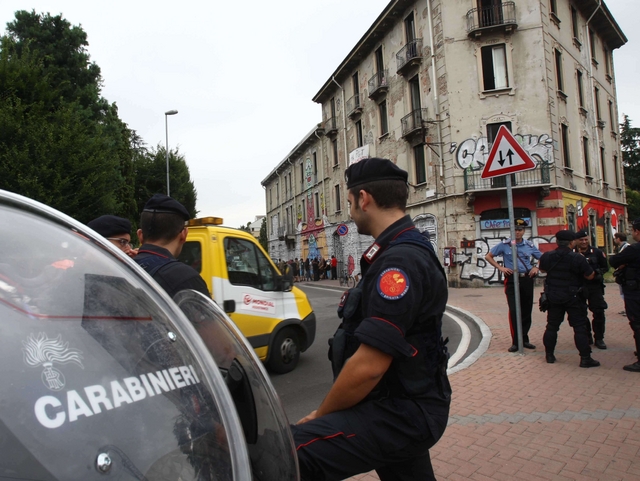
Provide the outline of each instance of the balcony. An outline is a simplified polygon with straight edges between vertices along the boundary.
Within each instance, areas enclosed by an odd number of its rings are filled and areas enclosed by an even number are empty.
[[[416,109],[401,119],[402,137],[407,139],[424,132],[427,126],[427,109]]]
[[[369,80],[368,85],[368,94],[370,99],[376,100],[386,94],[388,90],[388,79],[387,68],[378,72]]]
[[[551,184],[550,175],[551,164],[543,162],[538,162],[535,169],[511,174],[511,181],[512,187],[542,186]],[[506,176],[497,177],[485,179],[481,178],[483,167],[476,169],[470,167],[464,170],[464,181],[465,191],[479,191],[506,188]]]
[[[469,37],[479,37],[485,34],[492,33],[510,33],[517,28],[515,5],[514,1],[509,1],[498,4],[472,9],[467,12],[467,32]]]
[[[323,125],[324,131],[326,135],[336,135],[338,130],[338,126],[337,119],[336,117],[330,117],[325,121]]]
[[[295,242],[296,237],[295,234],[295,229],[291,226],[279,226],[278,229],[278,239],[282,241],[283,240],[286,242]]]
[[[363,109],[361,99],[361,94],[358,93],[353,96],[349,99],[348,99],[346,103],[346,107],[347,115],[352,119],[356,118],[357,116],[361,114]]]
[[[397,65],[397,72],[402,75],[406,75],[413,67],[419,65],[422,59],[422,39],[415,39],[406,44],[396,55]]]

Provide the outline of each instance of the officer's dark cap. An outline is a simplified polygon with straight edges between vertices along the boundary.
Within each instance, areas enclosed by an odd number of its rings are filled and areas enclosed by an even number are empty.
[[[368,158],[351,165],[346,169],[345,174],[348,189],[370,182],[384,180],[399,180],[406,183],[408,178],[408,173],[398,167],[391,161],[387,159],[377,158]]]
[[[585,237],[588,237],[589,235],[588,231],[585,229],[583,229],[575,233],[575,238],[578,239]]]
[[[639,218],[635,220],[634,220],[632,224],[632,228],[635,230],[640,230],[640,218]]]
[[[87,226],[94,230],[102,236],[107,237],[124,234],[129,234],[131,231],[131,222],[127,219],[112,215],[103,215],[89,222]]]
[[[190,219],[189,213],[183,205],[174,199],[164,194],[154,194],[145,205],[142,212],[163,213],[179,214],[185,221]]]
[[[516,230],[523,229],[528,226],[528,222],[525,220],[521,218],[518,218],[514,220],[514,227]]]
[[[556,233],[556,240],[567,241],[571,241],[576,239],[575,234],[573,231],[569,230],[561,230]]]

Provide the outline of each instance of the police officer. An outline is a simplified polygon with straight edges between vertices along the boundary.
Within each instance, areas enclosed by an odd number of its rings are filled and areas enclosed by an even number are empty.
[[[606,349],[607,347],[604,341],[605,325],[605,310],[608,306],[604,298],[604,292],[605,288],[603,275],[608,271],[609,266],[604,252],[597,248],[589,245],[589,234],[587,230],[580,230],[576,235],[576,246],[575,251],[581,254],[585,257],[595,273],[594,279],[586,282],[585,290],[588,307],[593,316],[592,323],[593,337],[589,331],[589,343],[593,345],[595,337],[595,346],[600,349]]]
[[[128,255],[128,256],[133,257],[137,254],[137,250],[132,248],[131,241],[131,224],[129,220],[124,218],[113,215],[103,215],[89,222],[87,226],[94,230]]]
[[[534,279],[538,272],[538,267],[532,265],[531,258],[541,259],[542,254],[532,242],[523,239],[525,228],[528,224],[524,219],[519,218],[514,220],[514,227],[516,239],[518,267],[520,300],[522,329],[523,333],[523,347],[530,349],[535,349],[535,345],[530,342],[528,335],[532,322],[531,316],[534,297]],[[484,259],[505,275],[504,284],[509,310],[509,319],[512,341],[512,345],[508,349],[509,353],[518,351],[517,320],[513,258],[511,247],[511,239],[505,239],[503,242],[494,246]],[[503,256],[503,266],[499,265],[495,260],[495,256]]]
[[[184,206],[172,198],[162,194],[156,194],[145,204],[140,220],[140,229],[136,232],[142,244],[134,261],[146,270],[172,298],[178,292],[185,289],[193,289],[210,297],[206,283],[195,269],[177,260],[185,242],[188,230],[184,223],[191,217]]]
[[[574,332],[574,342],[581,356],[580,367],[586,368],[600,366],[599,362],[591,358],[591,350],[588,339],[590,330],[589,321],[587,314],[587,306],[583,291],[585,279],[590,280],[594,278],[595,274],[585,257],[572,251],[575,244],[575,233],[568,230],[560,230],[556,235],[557,249],[543,254],[540,260],[540,270],[547,273],[544,291],[548,300],[547,325],[543,338],[546,354],[546,363],[552,363],[556,361],[554,352],[557,341],[557,333],[566,313],[568,317],[568,321]]]
[[[623,267],[621,274],[622,278],[622,286],[624,297],[625,310],[629,323],[634,335],[636,350],[635,354],[639,359],[632,364],[626,365],[622,368],[627,371],[636,372],[640,372],[640,329],[640,219],[636,219],[632,225],[632,236],[636,243],[630,245],[619,253],[610,257],[609,262],[611,266],[618,269]]]
[[[446,373],[448,353],[441,335],[441,321],[448,297],[445,274],[427,239],[417,229],[405,211],[408,194],[407,173],[387,159],[370,158],[351,165],[346,172],[350,214],[360,234],[372,236],[376,239],[359,260],[363,277],[358,286],[344,293],[337,312],[342,322],[331,343],[330,353],[335,381],[319,408],[292,426],[303,480],[337,480],[375,469],[381,480],[435,480],[428,451],[441,437],[447,425],[451,393]]]

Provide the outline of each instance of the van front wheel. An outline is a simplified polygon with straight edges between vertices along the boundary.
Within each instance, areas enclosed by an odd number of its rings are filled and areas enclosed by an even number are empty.
[[[274,342],[271,347],[271,353],[269,358],[268,367],[274,372],[280,374],[291,372],[296,366],[299,360],[300,352],[300,344],[299,335],[293,328],[283,328],[276,336]]]

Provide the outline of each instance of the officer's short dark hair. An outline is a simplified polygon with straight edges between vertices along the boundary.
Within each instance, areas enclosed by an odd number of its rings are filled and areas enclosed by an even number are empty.
[[[145,243],[147,241],[153,242],[156,241],[162,241],[169,242],[175,239],[182,232],[185,227],[184,217],[178,214],[170,213],[151,212],[143,211],[140,220],[140,228],[143,234]]]
[[[406,208],[408,193],[408,186],[406,182],[401,180],[380,180],[359,185],[350,189],[349,191],[357,202],[359,191],[363,190],[372,196],[378,206],[383,209],[398,208],[404,212]]]
[[[627,238],[626,234],[619,232],[618,232],[614,234],[614,237],[618,239],[623,242],[626,242]]]

